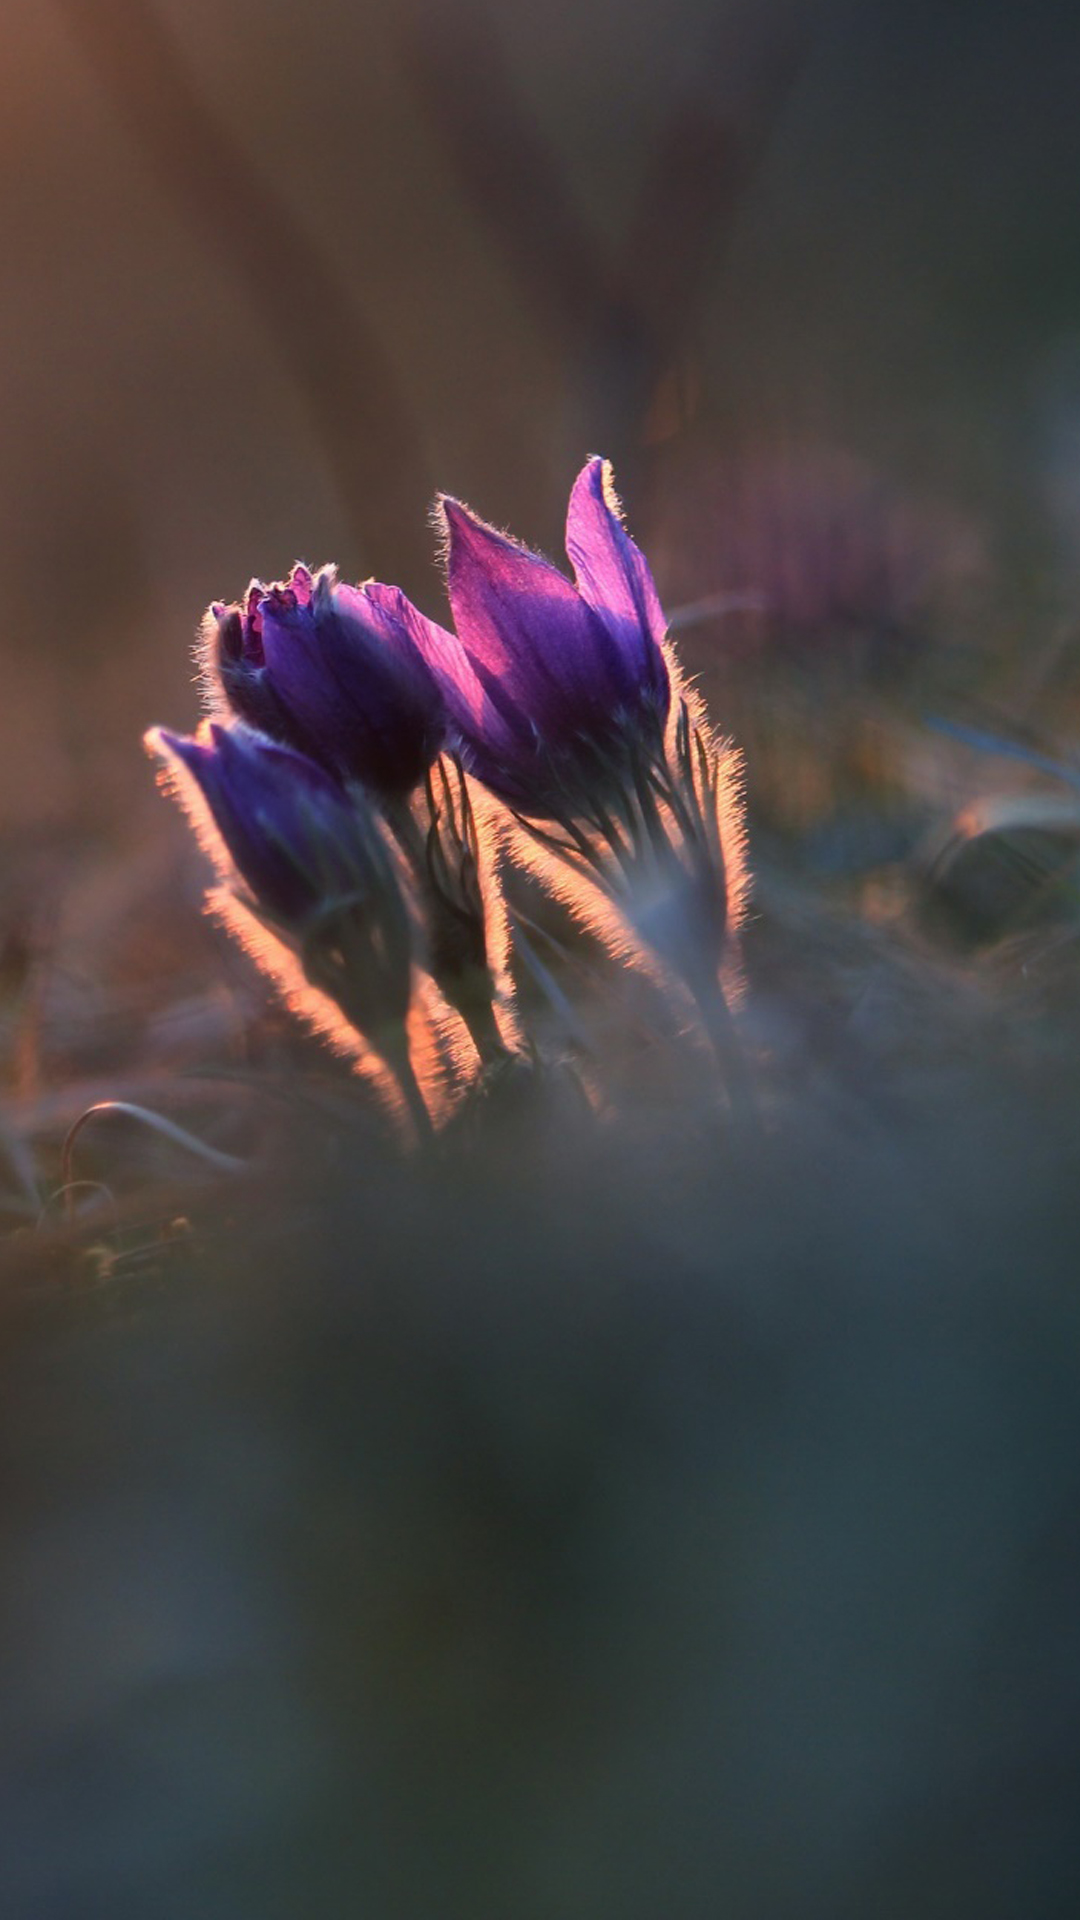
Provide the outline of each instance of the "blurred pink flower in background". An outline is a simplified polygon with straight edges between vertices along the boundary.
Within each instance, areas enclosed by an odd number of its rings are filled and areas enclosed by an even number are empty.
[[[652,543],[663,576],[674,629],[722,618],[725,643],[799,653],[811,641],[880,640],[885,654],[918,642],[935,602],[951,602],[978,577],[985,561],[976,525],[953,506],[906,494],[894,480],[857,457],[826,445],[783,448],[686,463],[683,482],[667,494]]]

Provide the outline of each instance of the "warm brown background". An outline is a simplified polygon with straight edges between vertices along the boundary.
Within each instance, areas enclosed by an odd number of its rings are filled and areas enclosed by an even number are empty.
[[[1052,5],[717,4],[715,0],[514,0],[496,12],[431,0],[155,0],[193,111],[155,101],[132,0],[7,0],[0,18],[0,551],[3,579],[0,817],[8,831],[77,821],[82,834],[156,816],[137,736],[147,721],[193,721],[189,644],[205,602],[305,558],[337,558],[350,573],[394,570],[436,611],[439,581],[424,574],[426,493],[441,484],[537,543],[555,543],[568,479],[594,446],[617,457],[632,524],[648,534],[669,599],[746,583],[726,578],[722,534],[681,504],[714,462],[779,439],[839,448],[972,524],[1013,590],[1068,601],[1069,539],[1080,517],[1076,418],[1080,407],[1080,16]],[[343,393],[345,453],[327,441],[334,372],[314,409],[269,282],[279,268],[293,325],[328,382],[311,275],[288,253],[235,244],[247,205],[207,160],[207,114],[276,233],[284,220],[359,319],[353,394]],[[364,426],[374,384],[386,402],[375,432]]]

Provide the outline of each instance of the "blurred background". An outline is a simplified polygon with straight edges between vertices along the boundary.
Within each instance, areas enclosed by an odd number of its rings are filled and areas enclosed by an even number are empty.
[[[437,486],[556,552],[568,482],[589,450],[613,458],[633,528],[649,547],[669,607],[730,590],[797,597],[799,571],[845,568],[845,544],[878,543],[856,579],[817,583],[818,616],[893,614],[981,567],[994,577],[961,634],[986,674],[1002,648],[1018,685],[1074,603],[1080,487],[1080,136],[1075,109],[1080,23],[1064,5],[675,1],[663,11],[629,0],[500,5],[168,0],[14,0],[2,10],[0,224],[7,267],[2,315],[0,529],[5,564],[3,818],[14,831],[72,824],[106,833],[151,808],[137,741],[144,722],[193,719],[189,646],[204,605],[305,558],[335,558],[350,576],[394,574],[433,611],[442,604],[423,515]],[[726,642],[722,625],[695,632],[694,663],[707,673]]]
[[[1077,903],[1080,891],[1080,11],[1037,0],[295,0],[8,0],[0,10],[0,657],[0,1047],[8,1315],[3,1360],[9,1815],[0,1908],[22,1920],[320,1912],[772,1920],[1074,1915],[1080,1899],[1077,1602]],[[375,1132],[304,1135],[300,1094],[335,1080],[198,911],[205,871],[140,749],[145,726],[197,721],[192,642],[205,605],[304,560],[398,581],[433,616],[445,611],[427,508],[440,487],[557,557],[570,481],[590,452],[605,453],[712,719],[745,749],[756,896],[743,1018],[780,1125],[773,1146],[720,1164],[634,1053],[623,1077],[634,1152],[597,1146],[562,1109],[478,1166],[406,1191]],[[200,1189],[173,1141],[88,1129],[75,1170],[90,1183],[74,1235],[58,1193],[66,1128],[102,1096],[151,1104],[231,1153],[284,1139],[296,1190]]]

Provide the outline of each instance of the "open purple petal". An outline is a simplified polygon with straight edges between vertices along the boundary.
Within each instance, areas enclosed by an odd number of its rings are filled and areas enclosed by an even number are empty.
[[[571,492],[567,517],[566,546],[580,594],[606,626],[641,688],[650,691],[665,713],[669,698],[669,681],[661,644],[667,627],[648,563],[625,529],[613,489],[610,464],[596,456],[585,465]]]
[[[562,733],[582,727],[625,698],[628,676],[606,628],[570,583],[551,563],[488,526],[454,499],[441,501],[448,532],[448,590],[458,636],[475,666],[494,676],[543,733]]]

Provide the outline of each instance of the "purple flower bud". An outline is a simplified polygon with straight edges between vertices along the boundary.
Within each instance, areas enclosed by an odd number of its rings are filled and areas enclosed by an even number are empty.
[[[203,658],[206,677],[211,693],[223,692],[226,710],[244,722],[275,739],[303,750],[305,743],[271,683],[263,653],[261,603],[266,591],[260,582],[252,581],[241,604],[212,603],[205,620]]]
[[[210,608],[210,677],[219,682],[229,706],[238,717],[307,754],[333,772],[360,782],[383,798],[407,793],[419,782],[441,746],[446,722],[442,696],[414,636],[429,625],[397,589],[339,584],[333,567],[314,574],[298,565],[287,582],[266,588],[254,582],[242,606]]]
[[[434,629],[415,635],[442,688],[449,714],[469,768],[506,802],[526,813],[560,816],[572,795],[589,793],[635,742],[659,743],[668,711],[671,687],[662,646],[665,622],[647,563],[623,527],[605,461],[593,458],[578,477],[569,500],[566,543],[577,581],[573,586],[552,564],[484,523],[454,499],[442,499],[448,544],[448,589],[458,637]]]
[[[231,729],[210,723],[202,738],[184,737],[159,728],[148,735],[148,744],[190,775],[228,853],[261,912],[291,932],[298,932],[335,903],[366,898],[385,883],[384,867],[390,874],[388,857],[362,797],[348,791],[307,757],[239,726]]]

